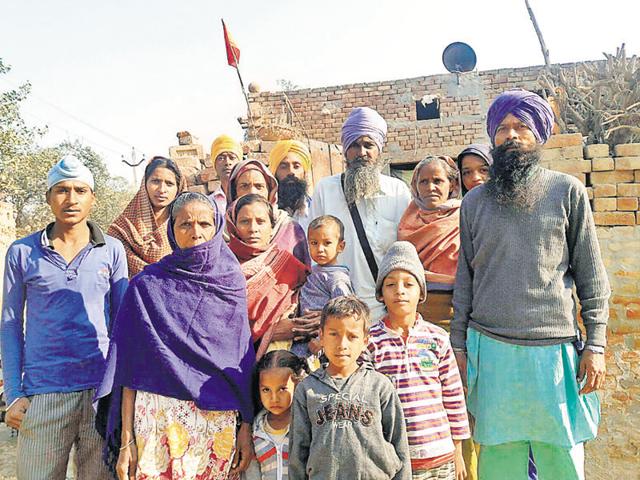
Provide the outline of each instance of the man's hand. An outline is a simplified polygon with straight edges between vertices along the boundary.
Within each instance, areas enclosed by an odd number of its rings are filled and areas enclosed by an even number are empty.
[[[321,315],[321,311],[305,311],[303,316],[294,319],[295,326],[293,331],[294,331],[294,340],[304,340],[318,335]]]
[[[23,419],[26,412],[30,406],[30,402],[28,398],[24,397],[17,400],[7,409],[5,419],[5,423],[10,427],[19,430]]]
[[[293,317],[297,309],[297,304],[292,304],[281,316],[274,328],[271,341],[290,340],[294,338],[295,319]]]
[[[602,388],[604,384],[606,372],[605,358],[604,354],[596,353],[586,349],[583,352],[580,360],[578,376],[578,381],[582,382],[586,374],[586,382],[579,393],[582,394],[587,394]]]
[[[454,354],[460,375],[465,393],[466,396],[467,388],[467,357],[465,352],[461,351],[454,351]]]
[[[230,478],[235,475],[246,470],[255,455],[252,442],[251,427],[249,423],[242,423],[238,432],[236,440],[236,449],[231,466],[232,468],[229,474]]]

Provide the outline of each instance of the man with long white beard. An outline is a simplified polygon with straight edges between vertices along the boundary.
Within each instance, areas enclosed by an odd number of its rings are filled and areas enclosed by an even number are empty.
[[[344,173],[322,179],[316,187],[311,205],[310,220],[325,215],[333,215],[344,223],[346,248],[339,258],[341,262],[349,268],[355,294],[370,307],[372,323],[378,321],[385,313],[384,305],[376,300],[375,289],[378,267],[388,249],[397,238],[397,228],[400,219],[411,199],[408,187],[401,181],[381,173],[385,163],[381,155],[387,132],[387,124],[375,110],[367,107],[353,109],[342,127],[341,140],[347,168]]]
[[[550,137],[554,118],[548,103],[536,94],[522,90],[510,90],[498,96],[487,113],[487,132],[493,143],[493,164],[488,182],[471,190],[464,198],[460,213],[461,245],[453,302],[455,313],[451,326],[451,341],[463,378],[467,380],[469,410],[475,418],[474,440],[481,445],[479,460],[479,479],[526,480],[529,451],[533,455],[540,479],[584,479],[584,442],[595,438],[600,414],[596,390],[602,387],[605,376],[604,353],[610,289],[600,252],[585,186],[573,177],[540,167],[541,147]],[[579,330],[573,293],[574,286],[581,308],[581,319],[587,334],[584,340]]]

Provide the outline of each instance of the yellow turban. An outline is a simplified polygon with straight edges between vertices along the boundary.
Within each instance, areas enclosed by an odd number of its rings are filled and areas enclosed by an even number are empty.
[[[242,147],[239,142],[238,142],[231,137],[223,134],[216,138],[213,142],[211,148],[211,159],[214,163],[218,155],[224,152],[232,152],[237,156],[239,160],[243,160],[243,152]]]
[[[294,154],[299,158],[306,173],[310,171],[311,165],[311,155],[307,146],[302,142],[294,140],[280,140],[275,145],[269,156],[269,168],[274,175],[275,175],[280,163],[289,153]]]

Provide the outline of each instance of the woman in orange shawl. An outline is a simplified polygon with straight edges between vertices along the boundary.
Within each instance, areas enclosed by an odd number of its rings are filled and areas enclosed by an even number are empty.
[[[421,312],[426,320],[447,327],[453,315],[451,302],[460,245],[459,232],[459,214],[461,202],[459,198],[459,173],[454,160],[446,156],[429,156],[420,162],[414,170],[411,185],[413,199],[400,221],[398,231],[398,240],[407,240],[415,246],[424,267],[428,291],[427,301],[422,305]]]
[[[185,189],[185,183],[178,167],[173,161],[167,158],[156,156],[150,160],[145,169],[145,174],[139,190],[122,213],[115,220],[106,233],[122,241],[127,257],[128,269],[130,278],[143,270],[146,265],[156,262],[168,254],[172,253],[167,234],[167,226],[169,218],[167,206]]]
[[[275,229],[276,221],[272,204],[260,194],[248,194],[233,202],[227,210],[227,231],[230,237],[229,247],[238,259],[247,282],[247,300],[249,321],[258,359],[268,351],[276,349],[288,349],[297,331],[302,335],[302,330],[294,328],[293,318],[297,308],[299,290],[306,278],[309,269],[308,265],[301,261],[287,248],[278,243]]]

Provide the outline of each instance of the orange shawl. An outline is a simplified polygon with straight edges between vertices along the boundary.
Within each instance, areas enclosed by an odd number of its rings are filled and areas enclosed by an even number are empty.
[[[168,216],[168,208],[160,221],[156,220],[146,189],[144,177],[140,188],[123,212],[118,216],[107,230],[108,234],[120,240],[124,246],[127,257],[129,279],[143,270],[146,265],[156,262],[172,252],[167,236]],[[185,189],[184,184],[178,186],[178,195]]]
[[[406,240],[414,245],[423,264],[427,283],[454,285],[460,244],[459,229],[459,220],[460,202],[456,201],[450,209],[429,211],[421,210],[416,203],[412,201],[400,220],[398,231],[398,240]]]
[[[428,288],[440,286],[448,287],[454,285],[460,246],[459,214],[461,202],[458,198],[460,181],[456,182],[452,187],[450,198],[443,204],[433,210],[426,209],[419,197],[417,185],[419,174],[423,166],[432,159],[428,157],[417,165],[414,171],[410,187],[412,192],[413,200],[401,218],[398,229],[398,240],[406,240],[414,245],[423,264]],[[453,168],[458,171],[457,166],[451,158],[446,156],[438,156]]]

